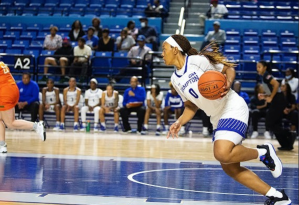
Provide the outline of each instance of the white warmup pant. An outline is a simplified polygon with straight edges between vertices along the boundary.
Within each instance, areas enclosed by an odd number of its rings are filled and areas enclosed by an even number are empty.
[[[88,111],[89,110],[88,106],[85,106],[81,108],[81,118],[82,122],[86,123],[86,114],[87,112],[89,113],[93,113]],[[98,106],[96,107],[95,107],[93,111],[94,115],[94,123],[98,123],[99,121],[99,112],[101,108]]]

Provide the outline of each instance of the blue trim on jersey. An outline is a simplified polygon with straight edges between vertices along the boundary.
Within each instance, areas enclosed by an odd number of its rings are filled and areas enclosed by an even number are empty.
[[[223,130],[227,131],[231,131],[235,132],[239,134],[244,138],[247,130],[247,124],[239,120],[238,120],[231,118],[227,118],[225,119],[220,119],[218,123],[217,129],[214,130],[213,135],[213,142],[215,139],[215,133],[218,131]]]
[[[189,57],[188,55],[186,58],[186,60],[185,69],[183,75],[187,72],[188,56]],[[178,75],[175,69],[175,74],[178,78],[182,77],[182,75]]]

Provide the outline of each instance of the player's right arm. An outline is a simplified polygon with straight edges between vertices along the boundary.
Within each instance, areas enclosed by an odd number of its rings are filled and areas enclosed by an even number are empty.
[[[46,92],[47,88],[43,88],[42,93],[42,104],[45,105],[46,103]]]
[[[63,104],[67,106],[67,94],[68,88],[65,88],[63,91]]]
[[[106,93],[102,92],[101,105],[102,108],[105,109],[105,94]]]
[[[56,99],[55,103],[52,104],[54,105],[59,104],[59,100],[60,102],[59,97],[59,89],[55,87],[54,86],[54,90]]]

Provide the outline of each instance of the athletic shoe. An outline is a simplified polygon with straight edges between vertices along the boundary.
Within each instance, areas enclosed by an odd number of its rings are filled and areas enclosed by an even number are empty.
[[[260,161],[262,161],[271,172],[274,178],[278,178],[282,173],[282,164],[280,160],[276,154],[275,150],[272,144],[268,143],[263,144],[265,145],[258,145],[257,148],[262,148],[267,150],[267,152],[265,155],[261,156],[260,157]]]
[[[82,132],[86,131],[86,126],[83,126],[83,124],[80,128],[81,133]]]
[[[114,132],[119,132],[119,130],[118,126],[115,126],[114,128]]]
[[[292,203],[292,202],[287,195],[286,195],[284,190],[279,191],[282,193],[283,197],[281,198],[274,197],[272,196],[273,197],[268,197],[268,198],[265,202],[264,204],[267,205],[291,205]]]
[[[60,126],[58,125],[60,124],[56,124],[54,128],[52,129],[55,131],[59,131]]]
[[[76,132],[79,131],[79,125],[75,124],[77,125],[74,125],[73,130],[74,131]]]
[[[147,135],[148,134],[148,130],[144,128],[143,129],[141,132],[141,135]]]
[[[209,132],[207,127],[203,127],[202,135],[205,137],[209,136]]]
[[[60,124],[59,129],[59,131],[64,131],[65,129],[64,124]]]
[[[253,131],[252,136],[251,134],[251,139],[254,139],[258,137],[259,133],[257,131]]]
[[[160,136],[161,132],[160,128],[159,128],[157,129],[156,130],[156,134],[155,132],[156,136]]]
[[[105,132],[106,131],[106,127],[101,125],[100,126],[100,132]]]
[[[99,128],[98,125],[95,125],[94,128],[94,132],[99,132]]]
[[[36,123],[37,126],[35,132],[36,130],[36,132],[42,140],[43,141],[47,140],[46,139],[46,134],[44,124],[45,123],[40,122]]]
[[[180,131],[178,133],[179,137],[180,136],[184,135],[186,131],[184,130],[186,129],[180,129]]]
[[[0,153],[7,153],[7,145],[5,142],[5,145],[1,146],[0,147]]]
[[[132,133],[132,130],[129,130],[121,132],[124,134],[128,134]],[[138,131],[137,132],[138,134]]]
[[[265,131],[264,134],[265,139],[271,139],[271,136],[269,131]]]
[[[164,130],[163,132],[162,130],[162,135],[167,135],[168,133],[168,131]]]

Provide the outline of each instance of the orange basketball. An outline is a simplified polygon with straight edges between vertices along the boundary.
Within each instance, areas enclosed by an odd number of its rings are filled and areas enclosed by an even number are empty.
[[[211,71],[207,71],[199,78],[198,85],[199,92],[200,92],[202,96],[210,100],[215,100],[221,97],[221,93],[223,93],[225,89],[222,87],[226,86],[226,78],[221,72],[215,71],[209,70]]]

